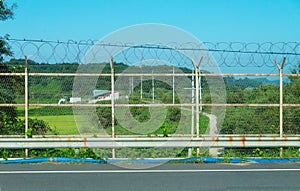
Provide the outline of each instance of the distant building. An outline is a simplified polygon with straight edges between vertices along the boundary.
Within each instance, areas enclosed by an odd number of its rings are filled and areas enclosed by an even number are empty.
[[[111,100],[112,98],[112,92],[107,90],[95,90],[94,89],[93,94],[94,99],[89,101],[89,103],[97,103],[95,102],[100,101]],[[114,92],[114,98],[115,100],[119,99],[119,92]]]
[[[70,103],[76,103],[81,102],[81,97],[70,97]]]

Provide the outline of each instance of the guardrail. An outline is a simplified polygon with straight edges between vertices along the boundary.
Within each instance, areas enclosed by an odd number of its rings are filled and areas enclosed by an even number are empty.
[[[201,147],[205,148],[212,147],[212,148],[217,147],[265,147],[300,147],[300,136],[280,137],[256,137],[234,136],[228,136],[224,137],[220,136],[215,137],[204,136],[197,138],[178,137],[158,138],[142,138],[138,137],[134,138],[97,138],[85,137],[77,138],[79,137],[71,138],[73,137],[63,138],[32,138],[28,139],[24,138],[0,138],[0,148],[12,148],[16,149],[29,148],[95,148],[122,148],[126,147],[137,148],[149,148],[154,147],[169,148],[173,148],[177,147],[181,148],[190,147]]]

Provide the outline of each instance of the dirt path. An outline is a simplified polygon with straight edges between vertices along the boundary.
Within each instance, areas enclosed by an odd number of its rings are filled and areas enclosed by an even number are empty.
[[[206,113],[203,112],[203,115],[207,116],[209,119],[209,133],[207,133],[211,136],[218,136],[219,133],[217,127],[217,117],[214,115]],[[217,157],[219,152],[219,148],[209,148],[209,154],[214,157]]]

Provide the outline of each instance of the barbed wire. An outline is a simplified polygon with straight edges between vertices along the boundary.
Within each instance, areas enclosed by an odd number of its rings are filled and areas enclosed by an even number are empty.
[[[80,63],[86,52],[94,46],[102,47],[109,54],[113,54],[113,52],[108,52],[115,48],[127,48],[126,51],[120,53],[117,60],[129,64],[133,64],[143,59],[163,59],[175,65],[182,67],[189,67],[191,63],[185,56],[179,53],[181,51],[190,51],[194,54],[199,54],[199,52],[209,52],[217,62],[219,67],[238,67],[236,68],[255,67],[266,68],[275,66],[274,59],[279,61],[283,59],[283,57],[287,57],[286,66],[295,67],[300,63],[300,42],[278,42],[274,43],[270,42],[258,43],[234,42],[203,42],[204,47],[199,47],[191,43],[180,44],[175,42],[170,43],[171,46],[158,44],[150,44],[134,45],[129,42],[113,43],[99,42],[95,40],[86,40],[74,41],[76,40],[61,41],[30,39],[19,39],[9,38],[7,40],[14,54],[13,58],[23,58],[27,56],[31,59],[39,63]],[[9,60],[10,56],[4,59]]]
[[[296,42],[279,42],[273,43],[269,42],[261,43],[255,43],[233,42],[219,42],[215,43],[207,42],[202,42],[205,46],[209,44],[213,45],[216,48],[200,48],[180,47],[176,47],[176,49],[181,50],[195,50],[215,52],[225,52],[234,53],[257,54],[269,54],[296,55],[300,55],[300,52],[297,52],[297,48],[300,44]],[[69,44],[82,45],[91,46],[95,45],[100,46],[107,46],[126,47],[154,49],[171,49],[173,48],[157,45],[156,46],[150,45],[141,45],[137,46],[137,45],[133,46],[125,43],[123,44],[102,43],[104,42],[99,43],[95,40],[77,41],[72,40],[66,41],[58,41],[60,40],[55,41],[47,40],[21,39],[17,39],[9,38],[8,41],[30,42],[43,43]],[[274,51],[272,49],[280,45],[282,46],[281,50],[284,52]],[[248,50],[247,47],[251,45],[257,46],[257,50]],[[227,44],[227,49],[221,48],[222,44]],[[244,48],[235,49],[237,44],[237,46],[242,45]],[[291,52],[285,52],[283,51],[289,47]],[[263,49],[266,44],[269,48]],[[295,44],[292,46],[290,45]]]

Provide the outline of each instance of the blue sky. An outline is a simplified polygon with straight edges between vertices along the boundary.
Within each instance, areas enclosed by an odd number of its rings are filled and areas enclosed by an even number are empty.
[[[5,0],[9,3],[15,2],[19,5],[15,12],[15,19],[0,23],[0,36],[6,34],[10,34],[12,38],[44,39],[47,40],[85,40],[90,39],[97,40],[116,30],[127,26],[144,23],[161,23],[176,26],[193,34],[201,41],[220,42],[220,41],[231,42],[241,41],[244,42],[277,42],[282,41],[289,42],[300,41],[300,0],[72,0]]]

